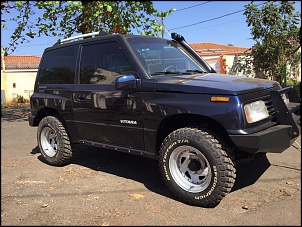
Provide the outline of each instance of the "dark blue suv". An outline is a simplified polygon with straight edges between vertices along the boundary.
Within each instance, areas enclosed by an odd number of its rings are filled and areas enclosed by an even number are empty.
[[[173,33],[171,40],[153,37],[129,35],[92,33],[60,41],[44,51],[37,75],[34,92],[30,99],[31,107],[30,126],[37,126],[37,141],[42,154],[48,164],[56,166],[66,165],[72,161],[74,144],[83,144],[135,154],[157,159],[159,163],[159,169],[168,188],[182,201],[188,204],[206,207],[216,207],[232,188],[236,177],[235,163],[239,158],[250,157],[269,152],[280,153],[290,147],[300,134],[300,98],[293,87],[282,88],[277,82],[268,80],[217,74],[187,43],[181,35]]]

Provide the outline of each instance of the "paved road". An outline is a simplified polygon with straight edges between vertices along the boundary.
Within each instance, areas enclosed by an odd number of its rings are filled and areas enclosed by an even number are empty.
[[[6,109],[2,111],[1,128],[1,225],[73,225],[77,226],[82,225],[107,226],[116,225],[148,225],[152,226],[161,225],[169,226],[178,225],[224,225],[241,226],[246,225],[301,226],[301,151],[293,146],[281,154],[269,154],[265,157],[254,161],[237,163],[237,178],[233,189],[222,201],[217,207],[209,209],[191,206],[182,203],[172,196],[163,183],[159,174],[156,161],[141,157],[128,154],[82,146],[77,147],[73,163],[64,167],[55,167],[45,164],[37,147],[36,136],[36,128],[28,127],[27,114],[27,108],[21,109]]]

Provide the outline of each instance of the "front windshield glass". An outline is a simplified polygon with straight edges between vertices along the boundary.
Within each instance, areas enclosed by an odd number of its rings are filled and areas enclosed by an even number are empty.
[[[202,73],[207,70],[204,69],[191,58],[189,56],[178,44],[173,41],[158,38],[146,37],[128,37],[127,40],[133,50],[150,77],[167,75],[172,76],[183,74],[187,74]]]

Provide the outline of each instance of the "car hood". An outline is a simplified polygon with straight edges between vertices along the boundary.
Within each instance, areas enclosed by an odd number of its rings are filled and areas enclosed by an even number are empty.
[[[180,75],[171,77],[167,76],[161,77],[156,78],[156,91],[167,91],[191,93],[215,94],[228,95],[235,95],[244,94],[266,89],[280,89],[279,85],[276,81],[272,81],[263,79],[254,78],[250,78],[243,76],[235,76],[223,74],[210,73],[206,74]]]

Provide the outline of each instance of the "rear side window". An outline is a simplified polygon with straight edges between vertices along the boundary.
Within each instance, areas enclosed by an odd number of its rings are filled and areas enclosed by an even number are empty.
[[[78,46],[71,46],[45,52],[44,54],[41,67],[38,74],[39,78],[39,84],[73,84],[74,82],[75,70],[77,51]]]

